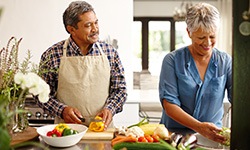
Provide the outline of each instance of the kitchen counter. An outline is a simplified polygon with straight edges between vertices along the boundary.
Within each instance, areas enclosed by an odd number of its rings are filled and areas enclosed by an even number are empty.
[[[45,143],[44,142],[41,137],[38,137],[32,141],[38,142],[46,146],[51,150],[112,150],[111,144],[111,140],[88,140],[82,139],[80,142],[73,146],[64,148],[59,148],[50,146]],[[194,133],[194,132],[190,130],[180,129],[169,129],[170,132],[176,132],[184,135],[192,133]],[[42,149],[36,146],[27,146],[25,147],[21,147],[14,150],[40,150]]]
[[[40,143],[43,145],[44,145],[50,149],[48,150],[112,150],[111,141],[112,140],[96,140],[98,139],[93,140],[83,139],[75,145],[70,147],[62,148],[53,147],[46,144],[41,138],[42,137],[38,137],[32,141],[35,141]],[[168,129],[171,133],[175,132],[176,133],[181,134],[184,136],[188,134],[196,134],[194,131],[186,129]],[[228,147],[219,148],[218,143],[212,142],[214,143],[210,143],[214,146],[212,147],[206,147],[199,145],[200,148],[200,146],[203,148],[222,150],[229,149]],[[24,147],[17,148],[14,150],[42,150],[42,149],[36,146],[28,146]],[[203,138],[202,140],[207,144],[208,141],[209,143],[209,140]],[[199,143],[198,141],[197,143]]]

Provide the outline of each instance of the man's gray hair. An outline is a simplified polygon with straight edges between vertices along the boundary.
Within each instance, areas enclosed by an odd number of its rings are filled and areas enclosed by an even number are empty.
[[[193,32],[197,31],[200,27],[203,31],[208,32],[216,32],[219,27],[220,21],[220,15],[218,9],[213,6],[209,4],[205,3],[199,3],[193,6],[188,9],[187,14],[186,20],[187,26],[188,31],[192,33]]]
[[[84,1],[74,1],[70,3],[68,7],[63,14],[63,22],[66,30],[69,34],[69,32],[66,27],[69,25],[70,26],[72,26],[77,29],[78,28],[77,25],[78,22],[82,20],[78,19],[80,18],[78,17],[86,12],[93,11],[94,13],[94,8],[88,3]]]

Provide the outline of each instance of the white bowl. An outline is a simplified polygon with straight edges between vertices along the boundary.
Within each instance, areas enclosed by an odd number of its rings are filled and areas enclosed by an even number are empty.
[[[230,147],[226,146],[223,145],[217,142],[211,140],[205,137],[198,133],[195,134],[195,135],[197,138],[197,146],[201,148],[212,150],[221,150],[230,149]]]
[[[72,146],[78,143],[82,138],[88,129],[85,125],[77,124],[67,124],[69,127],[73,129],[78,131],[79,133],[71,135],[59,137],[50,137],[46,135],[48,131],[52,131],[57,125],[58,124],[54,124],[52,125],[47,125],[40,127],[37,128],[37,133],[42,137],[43,141],[49,145],[56,147],[67,147]]]

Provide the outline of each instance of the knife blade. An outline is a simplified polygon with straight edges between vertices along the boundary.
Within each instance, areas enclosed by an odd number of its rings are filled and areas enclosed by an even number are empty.
[[[88,122],[103,122],[103,120],[92,118],[94,117],[81,117],[83,118],[79,118],[83,123]]]

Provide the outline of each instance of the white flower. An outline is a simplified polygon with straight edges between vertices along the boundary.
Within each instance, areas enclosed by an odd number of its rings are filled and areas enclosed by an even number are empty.
[[[34,95],[38,95],[39,100],[42,102],[47,102],[49,98],[49,94],[50,90],[49,85],[40,77],[36,74],[31,72],[26,74],[20,73],[16,73],[14,77],[14,81],[15,83],[20,85],[23,90],[28,89],[30,93]]]

